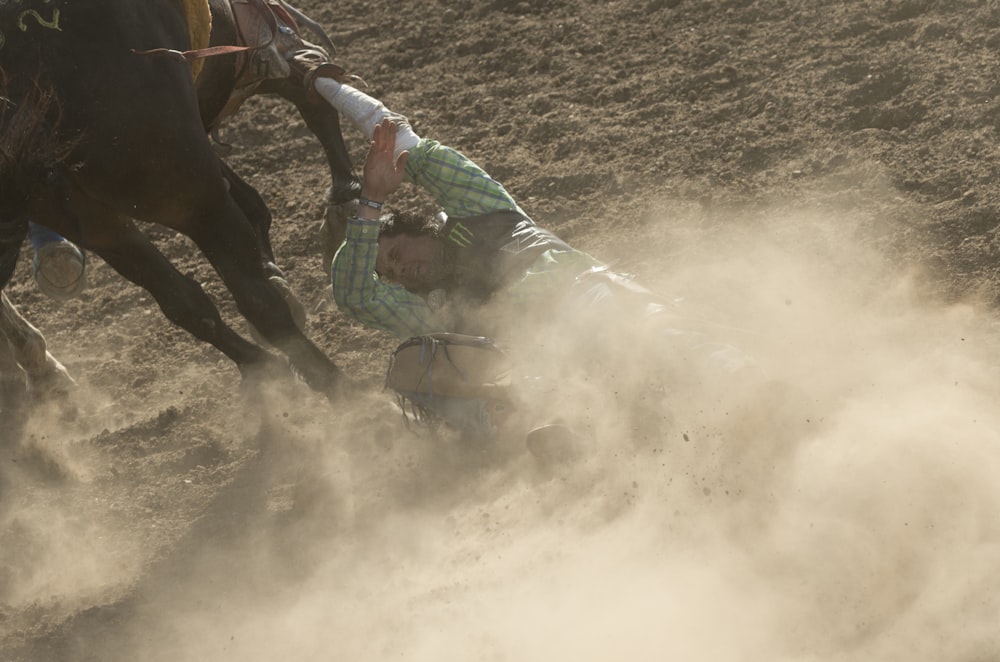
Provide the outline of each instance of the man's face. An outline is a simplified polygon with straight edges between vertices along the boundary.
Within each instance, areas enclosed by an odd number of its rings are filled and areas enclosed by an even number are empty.
[[[389,237],[380,237],[378,243],[378,252],[376,262],[376,269],[381,279],[386,281],[400,284],[408,290],[419,293],[428,292],[440,283],[444,275],[443,245],[441,241],[429,236],[420,236],[416,237],[404,234]]]

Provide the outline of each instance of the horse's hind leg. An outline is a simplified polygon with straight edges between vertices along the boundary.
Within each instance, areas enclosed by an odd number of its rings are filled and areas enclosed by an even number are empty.
[[[243,338],[224,322],[216,306],[196,281],[180,273],[130,219],[115,216],[107,209],[95,216],[91,213],[80,218],[87,226],[83,245],[98,255],[125,278],[147,290],[157,303],[168,320],[187,331],[197,338],[211,344],[236,363],[243,374],[258,367],[274,366],[276,359],[261,348]],[[82,209],[78,202],[76,210]]]

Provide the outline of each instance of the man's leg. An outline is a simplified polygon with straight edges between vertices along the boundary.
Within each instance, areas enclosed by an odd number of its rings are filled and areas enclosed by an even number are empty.
[[[33,267],[33,275],[40,289],[49,297],[61,301],[69,300],[80,295],[86,286],[86,265],[85,254],[74,244],[49,229],[34,223],[29,223],[29,237],[34,250]]]

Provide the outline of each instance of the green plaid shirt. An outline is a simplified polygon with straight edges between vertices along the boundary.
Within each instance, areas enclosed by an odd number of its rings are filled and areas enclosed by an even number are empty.
[[[354,217],[348,220],[345,242],[334,257],[332,269],[333,294],[339,308],[365,325],[390,332],[401,338],[449,330],[423,298],[398,285],[381,281],[375,271],[381,222]],[[503,186],[460,152],[429,139],[421,139],[411,152],[405,168],[405,179],[429,192],[448,216],[461,218],[502,210],[523,212]],[[507,289],[510,300],[523,302],[529,300],[540,290],[550,291],[565,284],[587,269],[600,264],[587,254],[576,251],[562,251],[544,255],[521,281]]]

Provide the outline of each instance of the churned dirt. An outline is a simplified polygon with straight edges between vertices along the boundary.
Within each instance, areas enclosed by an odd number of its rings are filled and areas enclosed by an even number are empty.
[[[260,191],[273,213],[275,253],[309,313],[307,333],[357,382],[356,395],[333,405],[298,383],[250,393],[229,360],[167,323],[150,297],[94,258],[83,298],[60,304],[45,298],[31,280],[27,248],[7,293],[41,330],[79,384],[67,402],[34,408],[20,425],[5,425],[0,484],[0,662],[254,660],[985,660],[1000,657],[1000,562],[998,317],[1000,229],[1000,5],[989,0],[766,1],[740,0],[467,0],[418,2],[301,0],[297,5],[326,27],[340,50],[336,59],[424,135],[461,149],[499,179],[541,225],[716,323],[726,341],[747,348],[794,397],[756,400],[737,414],[670,397],[655,401],[642,379],[581,371],[593,357],[577,357],[558,412],[589,431],[584,455],[556,467],[541,464],[514,438],[496,446],[409,430],[381,382],[395,339],[352,323],[332,302],[319,229],[328,177],[321,150],[288,103],[254,98],[221,131],[227,161]],[[243,328],[213,271],[185,238],[148,226],[149,233],[182,271],[196,276],[238,328]],[[428,200],[408,188],[393,203],[431,209]],[[344,135],[360,168],[366,147],[351,127]],[[634,343],[624,323],[608,342]],[[648,399],[646,419],[628,418]]]

